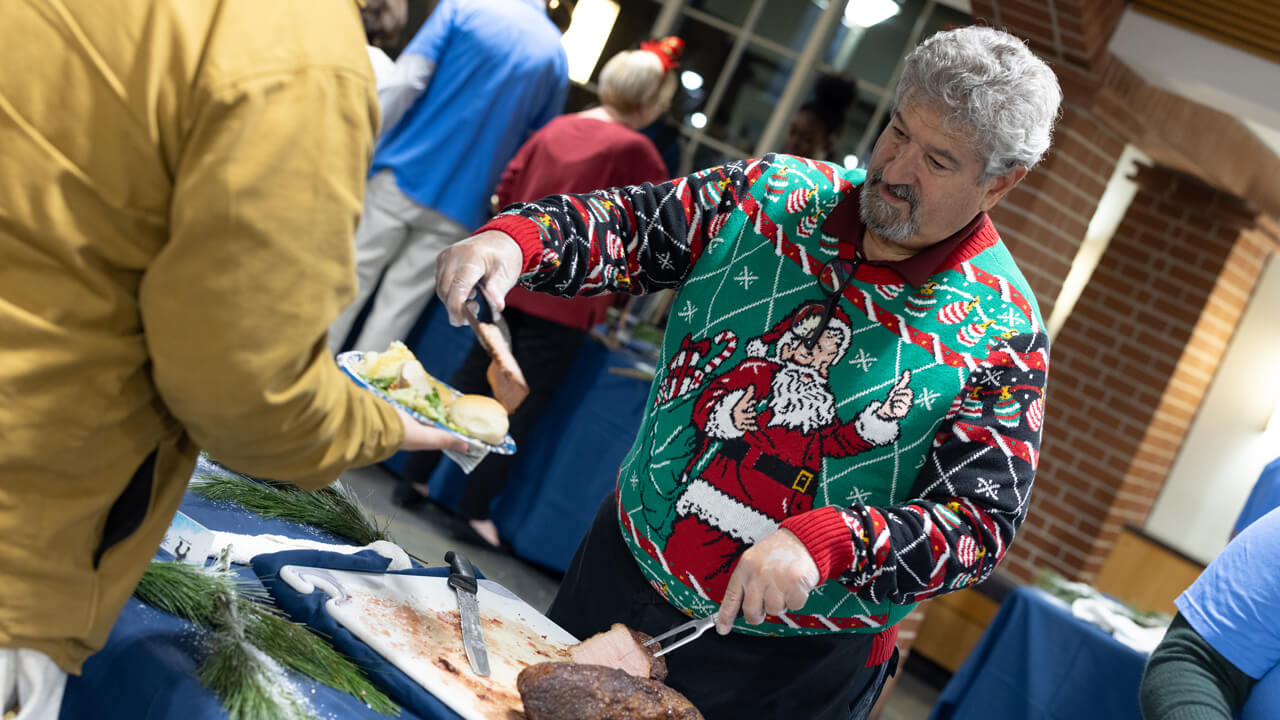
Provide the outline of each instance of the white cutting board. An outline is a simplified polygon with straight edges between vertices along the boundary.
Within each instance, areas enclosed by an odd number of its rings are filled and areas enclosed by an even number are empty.
[[[480,579],[477,598],[491,671],[487,678],[473,674],[463,648],[456,594],[447,584],[447,578],[344,571],[291,565],[280,568],[280,578],[304,595],[320,589],[330,596],[323,606],[337,622],[467,720],[514,720],[524,717],[515,678],[523,668],[539,662],[569,659],[567,648],[578,640],[497,583]]]

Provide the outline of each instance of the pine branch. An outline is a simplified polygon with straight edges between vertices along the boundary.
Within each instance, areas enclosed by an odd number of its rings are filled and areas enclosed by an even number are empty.
[[[400,708],[370,682],[361,669],[331,646],[326,639],[282,616],[277,608],[266,603],[270,598],[261,586],[230,574],[208,570],[181,563],[153,561],[137,586],[134,594],[143,602],[193,622],[201,628],[217,628],[213,652],[197,671],[201,681],[218,695],[229,715],[250,720],[257,718],[295,718],[289,708],[264,709],[259,685],[262,674],[288,682],[279,666],[287,666],[326,685],[356,697],[376,712],[397,717]]]
[[[255,645],[269,651],[270,656],[283,664],[328,686],[351,695],[364,702],[373,710],[384,715],[397,716],[400,710],[392,700],[372,685],[361,670],[310,629],[274,615],[264,613],[256,616],[246,626],[247,635]]]
[[[183,563],[153,561],[135,587],[134,594],[143,602],[204,627],[213,626],[216,613],[214,598],[229,593],[243,593],[248,597],[261,598],[266,595],[262,589],[240,581],[233,575],[214,572]]]
[[[304,708],[297,691],[281,666],[253,645],[246,635],[247,618],[254,616],[252,612],[242,617],[239,612],[242,602],[234,590],[213,597],[215,637],[212,653],[201,664],[196,674],[201,683],[221,699],[223,708],[231,720],[311,720],[312,714]]]
[[[318,527],[350,539],[356,544],[363,545],[379,540],[392,540],[385,524],[380,525],[369,518],[353,493],[340,482],[314,492],[309,492],[290,484],[255,480],[239,475],[196,474],[189,488],[206,499],[233,501],[251,511],[268,518],[278,518]]]

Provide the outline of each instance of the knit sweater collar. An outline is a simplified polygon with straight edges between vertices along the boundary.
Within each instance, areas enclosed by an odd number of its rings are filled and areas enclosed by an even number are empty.
[[[914,287],[920,287],[938,273],[955,267],[996,243],[998,235],[986,212],[980,212],[968,224],[952,235],[909,258],[897,261],[867,261],[865,265],[889,271]],[[865,228],[860,217],[860,193],[855,189],[835,207],[822,226],[822,232],[838,238],[842,256],[852,256],[855,249],[857,256],[864,256],[863,243]]]

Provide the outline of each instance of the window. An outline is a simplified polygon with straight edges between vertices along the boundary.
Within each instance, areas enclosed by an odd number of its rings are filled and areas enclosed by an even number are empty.
[[[849,76],[857,81],[857,93],[847,110],[830,160],[839,162],[850,156],[865,165],[865,157],[889,114],[901,59],[917,42],[938,30],[970,23],[966,0],[619,0],[622,9],[602,53],[600,65],[615,53],[656,35],[678,34],[686,41],[681,70],[696,73],[668,120],[678,126],[680,174],[728,160],[781,149],[789,122],[797,109],[809,99],[820,73]],[[593,85],[576,90],[569,109],[579,110],[595,101]],[[813,61],[803,63],[807,50]]]

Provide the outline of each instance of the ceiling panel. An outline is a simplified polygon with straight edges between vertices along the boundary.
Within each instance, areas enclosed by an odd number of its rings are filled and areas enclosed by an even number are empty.
[[[1208,36],[1268,60],[1280,63],[1280,4],[1273,0],[1136,0],[1133,6],[1136,10],[1200,34]]]

